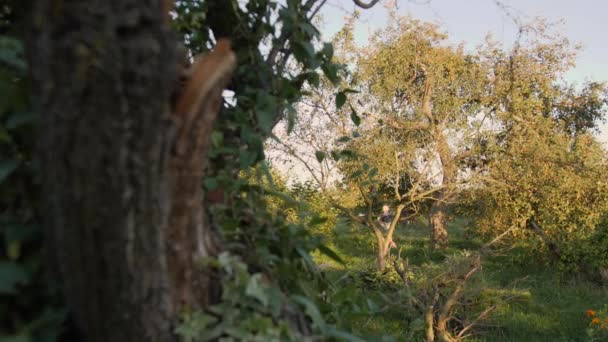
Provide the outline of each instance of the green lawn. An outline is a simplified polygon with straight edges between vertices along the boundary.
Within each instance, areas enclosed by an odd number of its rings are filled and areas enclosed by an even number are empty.
[[[525,259],[519,250],[514,249],[501,255],[490,257],[484,263],[483,270],[476,275],[477,285],[484,289],[484,298],[489,299],[508,296],[509,300],[503,301],[489,319],[482,324],[468,341],[588,341],[586,333],[589,320],[583,313],[588,309],[596,309],[608,303],[608,289],[580,278],[561,275],[554,269],[533,259]],[[342,327],[370,341],[385,340],[410,341],[417,339],[407,325],[406,308],[402,305],[390,305],[390,299],[403,288],[393,271],[380,276],[374,272],[375,261],[374,256],[375,245],[372,235],[363,228],[350,226],[346,224],[338,224],[329,240],[331,246],[345,262],[345,267],[319,255],[315,256],[317,261],[339,288],[352,287],[350,296],[371,307],[378,306],[376,314],[353,314],[342,321]],[[480,242],[468,239],[464,231],[466,220],[457,219],[449,225],[450,245],[446,253],[429,253],[428,248],[428,231],[423,220],[399,227],[395,239],[404,257],[408,257],[411,265],[436,264],[445,260],[445,255],[467,249],[472,250],[480,247]]]

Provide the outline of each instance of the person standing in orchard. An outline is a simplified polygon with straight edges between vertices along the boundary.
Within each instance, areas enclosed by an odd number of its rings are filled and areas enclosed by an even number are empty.
[[[377,219],[384,230],[385,234],[389,229],[394,216],[390,211],[390,207],[387,205],[383,205],[382,212]],[[397,247],[393,240],[391,238],[390,246],[391,248],[395,248]]]

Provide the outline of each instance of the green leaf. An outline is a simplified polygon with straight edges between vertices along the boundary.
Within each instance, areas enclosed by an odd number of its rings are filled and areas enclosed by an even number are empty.
[[[348,136],[343,136],[336,140],[338,141],[336,142],[343,143],[350,141],[352,139]]]
[[[332,57],[333,59],[334,51],[333,44],[327,42],[323,44],[323,47],[321,51],[322,53],[325,57],[327,61],[331,61]]]
[[[24,58],[22,57],[23,53],[23,44],[19,40],[12,37],[4,36],[0,36],[0,64],[6,64],[20,71],[24,71],[28,68]]]
[[[287,133],[288,135],[292,132],[295,125],[295,120],[297,112],[296,111],[291,105],[287,107]]]
[[[318,87],[320,82],[319,75],[317,72],[313,71],[308,71],[298,75],[291,83],[295,86],[298,90],[301,89],[305,81],[309,83],[312,87]]]
[[[185,316],[184,322],[180,326],[176,328],[175,332],[183,338],[188,341],[195,340],[200,340],[203,334],[211,329],[211,327],[219,320],[215,317],[201,312],[194,312]]]
[[[341,151],[341,157],[346,157],[352,159],[356,159],[357,155],[353,150],[347,149],[345,149]]]
[[[209,190],[214,190],[218,188],[218,182],[217,178],[212,177],[210,178],[206,178],[204,181],[205,188],[206,188]]]
[[[222,147],[224,142],[224,137],[222,132],[214,130],[211,134],[211,141],[213,146],[217,148]]]
[[[314,66],[317,62],[315,54],[313,45],[308,41],[295,41],[293,47],[294,51],[294,55],[297,60],[305,66],[308,67]]]
[[[310,38],[316,37],[320,35],[320,33],[316,27],[309,22],[302,22],[299,26],[301,30],[307,34]]]
[[[262,284],[262,274],[259,273],[252,275],[249,279],[246,289],[246,295],[255,298],[261,302],[265,307],[269,305],[269,300],[270,300],[265,288]]]
[[[364,342],[365,340],[348,333],[344,331],[339,330],[334,327],[328,327],[328,328],[324,330],[324,334],[328,337],[332,337],[336,338],[340,341],[359,342]]]
[[[354,108],[351,107],[351,113],[350,117],[353,123],[357,126],[359,126],[361,122],[361,118],[359,117],[354,109]]]
[[[35,123],[38,117],[35,113],[29,112],[18,112],[20,113],[15,113],[8,118],[6,122],[6,128],[13,130],[22,126],[30,124]]]
[[[322,63],[321,68],[325,76],[331,81],[333,85],[337,85],[340,81],[340,77],[338,75],[338,69],[337,65],[333,64],[323,64]]]
[[[336,108],[339,109],[345,104],[347,98],[345,93],[343,92],[338,92],[336,96]]]
[[[26,332],[22,332],[17,335],[5,336],[1,336],[0,338],[0,342],[29,342],[33,341],[33,339],[30,332],[24,331]]]
[[[375,177],[378,173],[378,169],[375,167],[374,167],[370,170],[369,175],[370,179],[371,178]]]
[[[258,123],[263,132],[270,133],[275,123],[275,116],[277,112],[277,99],[273,96],[267,92],[263,91],[258,91],[255,98],[256,102],[255,111]]]
[[[0,183],[1,183],[18,167],[19,163],[17,160],[7,160],[5,161],[0,161]]]
[[[282,302],[282,294],[279,288],[273,286],[269,288],[267,292],[269,300],[269,305],[271,312],[274,317],[278,317],[279,316],[281,312]]]
[[[325,156],[325,153],[322,151],[316,151],[315,154],[315,156],[319,163],[320,163],[324,160]]]
[[[340,159],[340,152],[335,150],[332,150],[330,153],[332,158],[333,158],[334,161],[339,161]]]
[[[253,165],[257,160],[258,156],[257,152],[248,150],[249,149],[241,149],[239,155],[239,162],[241,169],[246,169]]]
[[[308,224],[311,226],[314,226],[327,222],[328,218],[326,217],[315,215],[310,221]]]
[[[363,170],[358,170],[356,171],[352,174],[351,174],[350,178],[352,179],[356,179],[362,175],[363,174]]]
[[[323,254],[342,265],[346,265],[345,264],[343,260],[338,254],[328,247],[322,244],[318,246],[318,250]]]
[[[16,263],[12,262],[0,262],[0,294],[15,294],[17,291],[16,286],[20,284],[27,284],[30,279],[30,277],[22,266]]]
[[[309,299],[303,296],[299,295],[293,295],[292,298],[295,302],[304,306],[306,314],[312,319],[313,323],[319,327],[323,328],[325,326],[325,322],[319,310],[315,304]]]

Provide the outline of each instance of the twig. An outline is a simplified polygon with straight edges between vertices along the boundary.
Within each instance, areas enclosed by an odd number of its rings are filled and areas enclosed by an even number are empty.
[[[353,0],[354,3],[359,7],[365,9],[369,9],[371,8],[379,2],[379,0],[372,0],[368,3],[367,4],[363,2],[360,0]]]

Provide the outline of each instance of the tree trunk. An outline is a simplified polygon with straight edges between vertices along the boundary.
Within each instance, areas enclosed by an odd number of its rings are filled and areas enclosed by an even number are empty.
[[[432,205],[429,216],[429,224],[431,235],[431,249],[445,249],[448,244],[448,239],[447,224],[445,216],[445,205],[439,200],[435,200]]]
[[[454,190],[452,188],[454,184],[456,176],[456,171],[449,146],[444,134],[441,126],[437,126],[433,131],[441,164],[442,174],[441,190],[439,190],[437,196],[433,202],[429,214],[429,226],[431,234],[431,249],[445,249],[448,245],[448,236],[446,214],[446,202],[449,198],[449,194]]]
[[[389,248],[391,247],[387,247],[385,242],[385,238],[383,237],[377,237],[377,267],[379,271],[383,271],[385,269],[386,265],[386,260],[388,256]]]
[[[42,174],[44,218],[47,246],[55,273],[64,288],[67,304],[88,341],[173,341],[176,316],[185,309],[203,307],[214,297],[207,271],[194,269],[194,258],[215,253],[218,245],[205,215],[200,187],[208,131],[214,118],[198,120],[190,127],[174,126],[169,114],[169,99],[176,75],[175,37],[167,29],[160,1],[120,0],[61,1],[57,0],[39,0],[32,13],[33,25],[29,49],[37,111],[41,114],[40,159]],[[186,154],[173,153],[175,138],[189,141]],[[203,105],[205,112],[219,105],[216,100]],[[190,134],[185,138],[181,129],[189,129]]]

